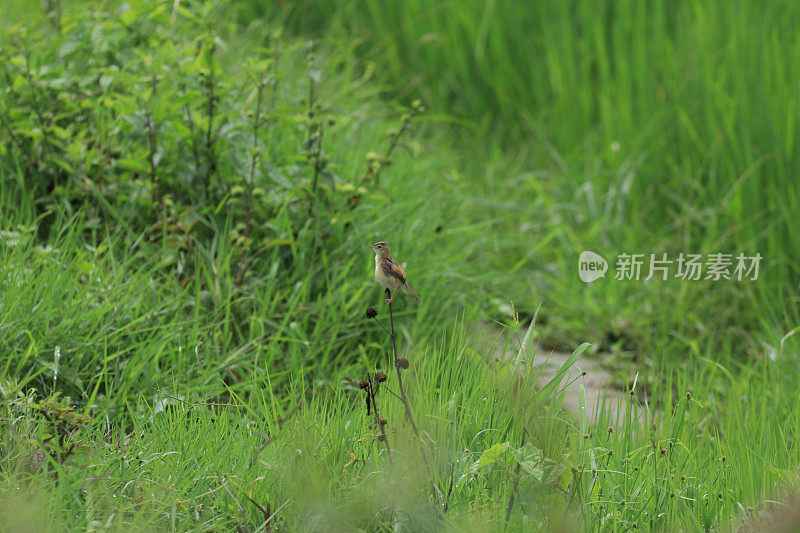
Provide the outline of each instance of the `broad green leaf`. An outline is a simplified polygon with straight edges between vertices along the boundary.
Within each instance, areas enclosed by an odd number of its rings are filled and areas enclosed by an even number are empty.
[[[499,460],[502,455],[510,448],[510,444],[507,442],[496,444],[485,450],[482,454],[477,463],[477,467],[481,468],[490,464],[494,463]]]
[[[541,481],[543,477],[544,469],[544,459],[543,452],[538,448],[530,444],[526,444],[513,452],[515,461],[519,464],[523,471]]]

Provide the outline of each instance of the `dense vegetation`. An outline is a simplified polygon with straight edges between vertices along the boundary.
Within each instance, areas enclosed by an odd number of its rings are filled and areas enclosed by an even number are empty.
[[[800,151],[796,143],[799,46],[796,5],[594,2],[495,3],[305,2],[131,0],[124,3],[51,0],[34,9],[21,0],[0,4],[0,334],[0,525],[10,530],[329,530],[730,529],[773,517],[796,482],[800,433],[796,329],[800,256],[796,227]],[[577,256],[587,248],[611,259],[621,253],[759,253],[765,258],[758,281],[579,281]],[[582,387],[578,413],[563,408],[567,370],[583,357],[603,359],[623,396],[603,403],[595,420],[588,416]],[[371,241],[389,240],[423,301],[399,298],[391,316],[372,277]],[[533,362],[533,354],[554,347],[574,353],[551,380]],[[397,355],[384,328],[397,328]],[[374,306],[379,324],[363,315]]]

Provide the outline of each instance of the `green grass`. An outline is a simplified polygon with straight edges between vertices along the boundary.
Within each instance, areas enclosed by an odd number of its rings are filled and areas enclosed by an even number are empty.
[[[190,2],[142,1],[92,4],[65,0],[60,20],[14,1],[0,6],[0,117],[0,397],[0,530],[296,531],[731,530],[775,515],[796,485],[800,427],[796,336],[783,336],[797,324],[797,253],[791,223],[796,210],[794,120],[791,6],[775,4],[752,25],[726,5],[546,3],[532,7],[503,4],[366,3],[362,5],[290,3],[259,19],[262,2]],[[602,253],[761,252],[767,261],[758,282],[624,282],[607,279],[586,286],[575,273],[576,256],[585,248]],[[561,372],[582,357],[604,357],[625,395],[618,406],[605,399],[596,421],[564,409],[564,373],[543,384],[533,353],[555,346],[574,353]],[[389,339],[363,312],[372,305],[388,323],[367,243],[388,240],[423,302],[400,298],[395,314],[400,354],[411,362],[403,380],[421,438],[416,440],[399,398]],[[387,453],[358,382],[378,370],[390,375],[377,396],[392,453]],[[503,343],[486,334],[487,322],[507,329]],[[757,4],[743,1],[737,8],[751,15]]]
[[[736,358],[761,353],[763,342],[774,346],[783,333],[800,323],[797,302],[800,256],[792,217],[800,207],[795,177],[800,169],[800,153],[796,139],[798,87],[789,81],[800,75],[793,53],[800,45],[790,21],[797,17],[796,3],[774,2],[765,10],[759,2],[655,2],[651,3],[582,1],[525,3],[481,2],[287,2],[284,8],[259,0],[235,2],[244,20],[264,10],[304,35],[341,33],[360,43],[358,59],[383,75],[398,98],[422,97],[433,110],[454,114],[470,125],[457,133],[478,157],[466,159],[472,181],[507,214],[496,228],[501,266],[520,265],[518,273],[530,283],[515,288],[520,308],[530,313],[544,300],[542,315],[554,328],[547,342],[626,337],[637,351],[654,352],[666,336],[674,337],[667,348],[671,352],[687,350],[687,338],[698,338],[703,353],[710,349]],[[615,283],[609,290],[584,287],[573,274],[579,253],[586,248],[614,258],[618,253],[761,253],[765,259],[758,283],[708,287],[672,282],[664,289]],[[652,330],[656,321],[665,321],[663,329]],[[722,308],[737,309],[733,314],[719,314]],[[591,317],[576,324],[573,317]],[[653,302],[643,314],[643,302]]]

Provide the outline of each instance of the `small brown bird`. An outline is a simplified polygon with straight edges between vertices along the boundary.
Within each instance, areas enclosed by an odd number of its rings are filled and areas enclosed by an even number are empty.
[[[368,245],[375,251],[375,278],[378,283],[386,288],[391,297],[385,300],[390,305],[400,288],[404,288],[417,302],[421,301],[413,289],[407,284],[405,270],[391,257],[389,245],[385,242],[378,242],[372,245]],[[391,291],[395,291],[394,296],[391,296]]]

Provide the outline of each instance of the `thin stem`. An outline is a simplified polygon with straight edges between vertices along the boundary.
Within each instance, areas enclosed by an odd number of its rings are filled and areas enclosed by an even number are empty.
[[[48,0],[45,6],[50,23],[54,26],[58,35],[62,35],[62,25],[61,21],[62,17],[62,4],[61,0]]]
[[[455,461],[451,461],[451,469],[449,485],[445,500],[443,512],[447,513],[449,506],[453,487],[454,475]]]
[[[195,173],[199,170],[201,165],[200,161],[200,157],[197,144],[197,136],[195,132],[195,128],[194,121],[192,117],[191,110],[187,104],[185,104],[183,109],[185,114],[187,127],[189,128],[191,135],[191,148],[195,166]],[[186,91],[182,92],[185,96]]]
[[[205,134],[205,153],[207,160],[207,165],[204,183],[206,196],[210,198],[211,178],[216,171],[217,165],[216,155],[214,151],[215,138],[214,133],[215,110],[216,104],[214,67],[212,59],[215,52],[215,46],[212,39],[208,52],[209,56],[209,68],[204,80],[206,91],[206,104],[207,122]]]
[[[251,226],[251,219],[252,201],[255,173],[256,168],[260,161],[258,141],[258,137],[261,115],[261,110],[264,90],[266,86],[266,79],[263,75],[258,84],[257,101],[253,126],[252,145],[252,153],[250,170],[248,184],[248,192],[245,207],[245,219],[244,240],[245,246],[242,251],[239,264],[239,269],[237,275],[237,282],[240,282],[244,275],[245,269],[245,258],[246,244],[249,237]]]
[[[389,456],[390,463],[393,462],[387,434],[386,434],[384,426],[381,422],[380,412],[378,406],[376,397],[377,391],[368,372],[367,376],[368,378],[367,382],[368,384],[367,389],[368,399],[371,400],[373,408],[373,412],[376,422],[381,433],[381,439],[384,443]]]
[[[391,336],[391,334],[389,330],[376,318],[373,318],[373,320],[375,320],[384,331],[387,335]]]
[[[247,520],[247,515],[246,511],[230,490],[227,485],[227,481],[222,478],[222,476],[218,475],[219,484],[223,487],[226,492],[233,500],[241,513],[244,524],[244,530],[249,533],[249,528]]]
[[[408,131],[411,123],[414,118],[423,112],[424,108],[420,105],[412,104],[412,107],[406,115],[404,115],[401,126],[397,133],[391,136],[391,141],[381,160],[379,165],[374,173],[368,168],[364,178],[372,178],[377,186],[379,184],[379,180],[382,170],[391,163],[391,156],[397,146],[399,146],[399,142],[404,133]]]
[[[150,180],[152,184],[155,195],[156,201],[159,196],[159,191],[157,173],[157,166],[156,157],[158,149],[158,136],[153,114],[152,106],[157,94],[158,87],[156,74],[152,71],[151,75],[152,91],[151,101],[146,110],[146,126],[149,152],[148,155],[148,160],[150,167]]]
[[[406,415],[412,427],[413,432],[418,439],[420,437],[418,429],[415,423],[405,391],[403,386],[401,369],[398,363],[398,357],[397,353],[395,329],[393,319],[392,302],[388,303],[390,318],[391,331],[390,336],[392,341],[395,366],[398,378],[398,385],[400,396],[406,412]]]
[[[410,123],[410,117],[404,120],[398,132],[393,136],[389,146],[384,154],[380,164],[372,176],[373,179],[376,185],[378,185],[381,172],[386,164],[388,164],[392,153],[398,144],[400,139],[400,138],[407,129]]]
[[[309,78],[309,93],[308,97],[309,103],[308,114],[310,125],[308,144],[310,149],[315,139],[317,140],[313,168],[314,171],[312,192],[315,200],[317,192],[319,171],[318,165],[319,155],[319,148],[321,144],[320,131],[314,127],[313,118],[314,120],[314,109],[313,109],[315,93],[314,92],[314,82],[313,78]]]
[[[42,130],[43,138],[46,133],[47,128],[41,105],[45,100],[40,93],[39,88],[33,77],[33,73],[31,69],[31,58],[29,50],[26,48],[22,48],[22,54],[25,60],[25,69],[26,79],[34,97],[34,105],[32,106],[39,120]]]
[[[420,450],[427,473],[432,485],[434,500],[437,505],[439,505],[439,492],[432,474],[428,457],[418,429],[414,420],[408,399],[404,389],[402,378],[402,373],[397,352],[395,327],[394,326],[392,306],[392,302],[388,303],[390,319],[392,344],[396,373],[397,373],[400,398],[405,410],[406,416],[411,425],[414,434],[420,445]]]
[[[321,155],[323,139],[323,128],[321,117],[317,117],[314,109],[316,96],[315,87],[315,82],[313,77],[309,77],[308,108],[307,112],[308,124],[308,135],[306,143],[307,159],[312,165],[313,174],[311,192],[311,197],[309,205],[309,216],[311,216],[317,201],[319,181],[320,174],[322,170],[321,159]]]
[[[507,506],[505,517],[505,521],[506,527],[508,526],[516,495],[517,494],[520,475],[521,466],[519,461],[515,467],[515,478],[513,487],[509,499]],[[526,428],[523,428],[523,431],[521,441],[521,447],[524,447],[525,443],[526,432]]]

